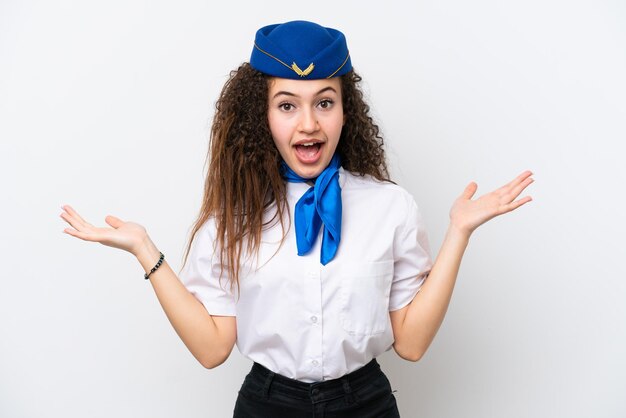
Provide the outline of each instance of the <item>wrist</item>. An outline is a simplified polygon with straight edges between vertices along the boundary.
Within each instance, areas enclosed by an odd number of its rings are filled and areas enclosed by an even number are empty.
[[[133,253],[140,263],[146,272],[150,271],[150,270],[155,264],[159,260],[160,254],[159,250],[149,237],[147,234],[137,246]]]
[[[459,227],[459,226],[453,223],[450,223],[447,230],[446,234],[446,238],[451,239],[455,241],[465,242],[469,242],[470,236],[471,238],[472,231],[466,228]]]

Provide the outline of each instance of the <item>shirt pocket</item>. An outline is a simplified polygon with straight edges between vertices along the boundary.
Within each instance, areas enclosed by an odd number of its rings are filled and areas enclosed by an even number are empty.
[[[393,275],[393,260],[384,261],[357,263],[346,267],[341,277],[340,290],[341,304],[340,319],[343,329],[351,335],[374,335],[384,333],[389,323],[389,314],[388,310],[390,291]]]

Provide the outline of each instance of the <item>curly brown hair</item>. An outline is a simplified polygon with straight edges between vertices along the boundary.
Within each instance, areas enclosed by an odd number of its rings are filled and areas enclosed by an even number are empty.
[[[239,260],[243,253],[256,254],[259,248],[263,229],[269,225],[279,221],[285,232],[285,219],[290,220],[286,200],[286,187],[280,173],[281,156],[273,141],[267,117],[269,81],[271,77],[252,68],[249,63],[243,63],[238,69],[232,71],[216,103],[216,111],[213,121],[207,158],[209,164],[204,186],[204,196],[199,215],[193,226],[184,257],[183,267],[187,260],[194,237],[203,224],[211,217],[215,218],[216,228],[215,248],[219,250],[222,273],[225,268],[232,288],[239,285]],[[361,176],[369,175],[381,181],[390,181],[380,130],[369,114],[370,109],[365,100],[359,84],[363,79],[352,70],[341,77],[342,101],[345,120],[337,147],[344,169]],[[264,216],[268,210],[272,210],[273,216],[264,222]]]

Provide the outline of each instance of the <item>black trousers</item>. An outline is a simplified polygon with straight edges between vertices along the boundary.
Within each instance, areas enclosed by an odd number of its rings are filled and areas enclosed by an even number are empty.
[[[313,383],[305,383],[276,374],[259,364],[254,363],[241,388],[235,406],[233,418],[396,418],[400,417],[395,398],[392,392],[389,381],[375,359],[362,368],[337,379]]]

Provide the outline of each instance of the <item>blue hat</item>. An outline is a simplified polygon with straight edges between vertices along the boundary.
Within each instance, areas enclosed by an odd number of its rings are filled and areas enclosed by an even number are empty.
[[[348,72],[352,67],[345,37],[341,32],[335,29],[323,27],[315,23],[306,21],[293,21],[284,23],[265,26],[258,30],[256,34],[254,47],[250,59],[250,65],[257,70],[272,76],[291,79],[322,79],[340,76]]]

